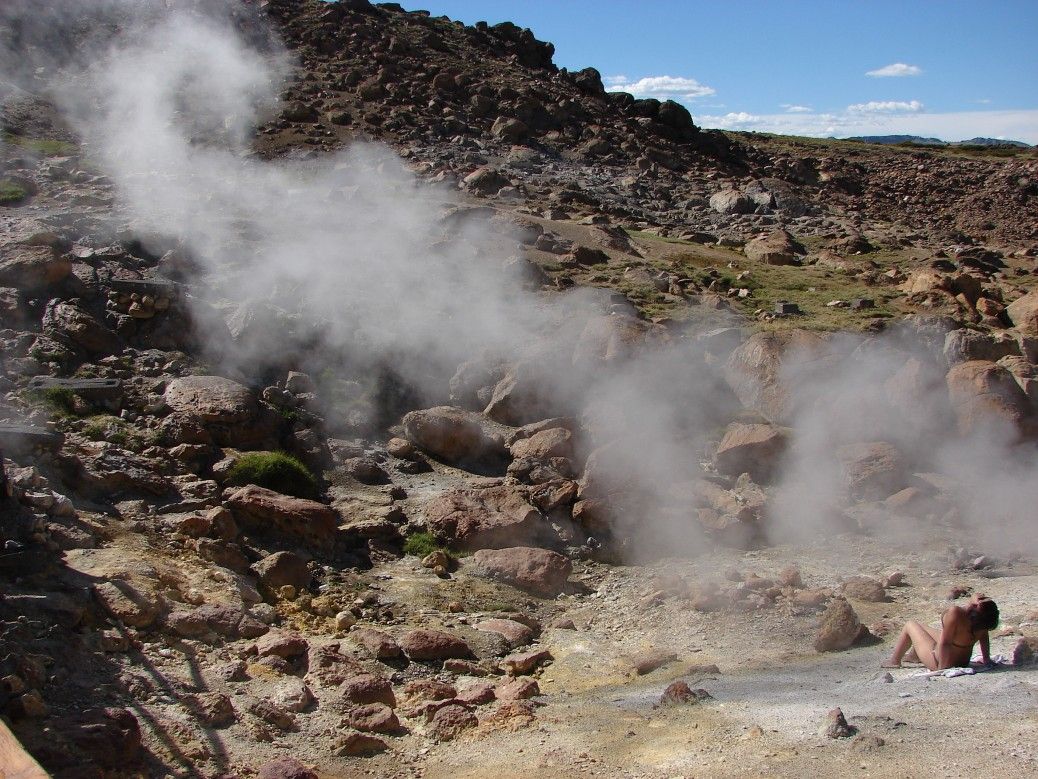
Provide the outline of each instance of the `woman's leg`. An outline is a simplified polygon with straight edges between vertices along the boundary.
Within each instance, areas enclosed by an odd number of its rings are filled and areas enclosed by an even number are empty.
[[[903,659],[906,661],[914,663],[922,663],[922,661],[913,647],[908,650]],[[940,630],[929,626],[924,626],[925,630],[929,633],[934,640],[935,644],[939,641],[940,634]]]
[[[903,629],[887,662],[882,665],[886,667],[900,667],[901,661],[910,647],[914,650],[917,656],[924,665],[931,670],[936,670],[937,666],[935,654],[936,640],[924,625],[916,621],[909,621]]]

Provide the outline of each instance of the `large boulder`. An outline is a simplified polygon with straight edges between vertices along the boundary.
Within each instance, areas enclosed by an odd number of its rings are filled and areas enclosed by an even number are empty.
[[[1020,344],[1007,333],[992,334],[961,328],[949,332],[946,336],[943,352],[946,360],[951,364],[974,360],[997,361],[1003,357],[1020,355]]]
[[[69,276],[72,267],[69,260],[56,254],[50,246],[34,245],[4,245],[0,261],[0,286],[11,287],[27,291],[39,289],[59,282]]]
[[[726,189],[712,195],[709,201],[710,207],[719,213],[725,215],[729,215],[751,213],[756,207],[755,201],[747,195],[737,190],[731,189]]]
[[[501,485],[492,487],[450,490],[434,498],[426,504],[424,512],[427,526],[436,537],[455,547],[466,550],[503,547],[534,542],[549,529],[543,516],[529,501],[525,488],[513,485]]]
[[[498,460],[507,456],[503,435],[500,428],[481,414],[450,406],[440,406],[428,409],[409,412],[402,420],[405,435],[412,444],[438,458],[451,463],[476,463],[489,460]]]
[[[477,551],[466,563],[466,567],[473,573],[506,583],[535,594],[547,597],[553,597],[562,591],[572,571],[572,563],[566,556],[549,550],[527,547],[515,547],[495,550],[486,549]]]
[[[830,602],[821,617],[819,628],[814,644],[815,649],[820,652],[844,650],[853,645],[860,637],[862,626],[856,613],[847,600],[840,598],[834,598]]]
[[[1009,371],[993,362],[985,361],[968,361],[954,366],[947,372],[946,379],[949,397],[961,433],[968,434],[993,425],[1014,431],[1021,436],[1034,435],[1036,427],[1034,413],[1027,396]]]
[[[572,434],[567,428],[555,427],[536,432],[530,436],[514,442],[509,449],[514,459],[527,458],[538,460],[544,460],[554,457],[569,457],[572,453]]]
[[[757,412],[774,422],[787,421],[797,406],[797,391],[800,385],[810,385],[812,377],[827,375],[838,356],[828,338],[816,332],[795,329],[786,331],[767,331],[754,334],[732,352],[725,366],[724,373],[726,381],[744,406]],[[783,369],[795,360],[797,370],[790,372]]]
[[[74,302],[52,301],[47,307],[43,317],[43,333],[56,340],[82,349],[94,355],[112,354],[121,350],[122,344],[119,336],[87,311]]]
[[[900,452],[891,444],[883,442],[863,442],[842,446],[837,451],[837,458],[841,466],[844,482],[851,497],[856,499],[874,501],[883,499],[907,486],[907,475]]]
[[[770,265],[794,265],[798,263],[800,257],[806,254],[806,248],[793,238],[791,234],[784,230],[778,230],[767,235],[756,238],[748,242],[744,248],[745,255],[752,261]]]
[[[1038,337],[1038,289],[1026,294],[1009,305],[1006,310],[1015,328],[1027,336]]]
[[[440,631],[427,629],[416,629],[405,634],[399,639],[399,644],[408,659],[418,661],[439,661],[455,658],[465,658],[472,657],[472,653],[467,643],[460,637]]]
[[[248,485],[230,495],[225,502],[240,525],[258,531],[276,532],[293,537],[315,547],[325,549],[334,545],[340,518],[335,510],[318,502],[284,495],[255,485]]]
[[[242,385],[229,379],[217,376],[188,376],[175,379],[168,384],[164,396],[166,404],[174,411],[207,423],[230,425],[247,423],[256,417],[258,410],[257,400],[252,392]]]
[[[774,474],[780,459],[788,446],[789,438],[787,431],[774,425],[733,423],[728,427],[714,457],[715,466],[719,472],[732,476],[737,476],[745,472],[750,474],[759,483],[767,482]]]

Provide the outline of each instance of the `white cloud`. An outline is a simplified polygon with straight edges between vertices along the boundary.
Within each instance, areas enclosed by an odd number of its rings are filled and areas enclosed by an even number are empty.
[[[874,77],[903,77],[920,75],[923,71],[917,66],[898,62],[873,70],[866,72],[865,76]]]
[[[813,137],[909,134],[955,141],[976,137],[1006,138],[1038,145],[1038,109],[1009,111],[985,110],[942,113],[913,112],[891,113],[854,113],[847,111],[832,113],[783,113],[756,115],[743,112],[731,112],[721,115],[694,114],[695,123],[700,127],[747,131],[753,131]]]
[[[923,110],[924,106],[919,100],[912,100],[910,101],[871,101],[864,103],[849,105],[846,110],[852,113],[892,113],[919,112]]]
[[[605,83],[608,91],[619,91],[628,92],[638,97],[664,99],[690,100],[715,94],[716,90],[691,78],[666,76],[651,76],[632,81],[625,76],[619,75],[605,78]]]
[[[781,107],[785,109],[789,113],[810,113],[813,109],[807,106],[796,104],[781,104]]]

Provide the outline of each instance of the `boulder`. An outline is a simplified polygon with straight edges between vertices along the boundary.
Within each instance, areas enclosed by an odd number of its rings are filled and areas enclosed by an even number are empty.
[[[401,730],[401,724],[392,708],[383,703],[373,703],[356,707],[348,713],[348,723],[350,727],[360,732],[375,733],[393,733]]]
[[[252,566],[253,572],[257,575],[259,582],[271,592],[275,592],[285,586],[290,586],[301,592],[308,587],[312,577],[306,561],[300,556],[288,551],[280,551],[263,558]]]
[[[768,235],[759,237],[748,242],[744,247],[744,252],[749,260],[769,265],[794,265],[799,263],[799,258],[807,253],[805,247],[797,241],[786,230],[778,230]]]
[[[349,709],[356,705],[362,705],[374,703],[382,703],[391,707],[395,706],[396,702],[391,682],[386,678],[380,675],[363,673],[348,677],[340,684],[339,693],[342,707]]]
[[[1038,338],[1038,290],[1033,290],[1008,305],[1006,311],[1014,327],[1025,335]]]
[[[10,287],[25,291],[37,290],[57,283],[68,277],[71,272],[72,266],[69,260],[60,256],[49,246],[41,246],[16,244],[4,246],[0,260],[0,287]]]
[[[543,516],[528,500],[528,494],[524,488],[516,485],[501,485],[493,487],[448,490],[427,503],[424,510],[427,527],[438,539],[464,550],[513,546],[534,541],[549,530]]]
[[[838,356],[829,339],[819,333],[797,329],[785,331],[767,331],[755,333],[732,352],[725,366],[724,373],[726,381],[744,406],[761,414],[772,422],[785,422],[797,408],[799,398],[797,391],[801,384],[809,384],[814,377],[825,378],[830,372]],[[796,380],[791,380],[789,372],[782,369],[792,361],[797,361]]]
[[[369,653],[373,657],[378,660],[389,660],[399,658],[403,655],[403,651],[396,641],[388,634],[373,628],[361,627],[356,627],[349,634],[350,639]]]
[[[889,598],[882,582],[868,577],[860,576],[846,580],[840,588],[846,597],[867,602],[887,602]]]
[[[188,376],[175,379],[168,384],[164,394],[165,403],[174,412],[208,423],[223,425],[240,425],[251,421],[257,416],[258,406],[254,394],[244,386],[229,379],[217,376]]]
[[[558,427],[539,431],[528,437],[514,442],[509,449],[514,459],[527,458],[539,460],[546,460],[552,457],[570,457],[572,453],[572,433],[564,428]]]
[[[719,472],[733,477],[748,472],[757,483],[766,483],[774,474],[780,459],[788,445],[789,437],[786,431],[776,426],[767,424],[754,424],[732,423],[728,427],[714,457],[715,466]]]
[[[447,741],[452,740],[466,730],[478,726],[477,716],[462,705],[453,704],[442,707],[436,711],[427,727],[427,731],[430,736],[438,741]]]
[[[318,502],[284,495],[255,485],[249,485],[232,493],[225,501],[239,524],[257,531],[272,531],[296,538],[308,544],[324,549],[334,545],[340,517],[336,511]]]
[[[161,600],[157,595],[142,589],[122,580],[112,580],[97,583],[92,587],[94,595],[102,609],[112,618],[132,627],[145,628],[155,622],[162,610]]]
[[[528,547],[514,547],[494,550],[484,549],[477,551],[466,564],[473,573],[507,583],[538,595],[552,597],[562,591],[572,571],[572,563],[566,556],[548,550]]]
[[[526,625],[509,619],[492,618],[476,623],[475,630],[494,633],[503,637],[511,649],[529,644],[534,639],[534,630]]]
[[[907,474],[899,451],[889,443],[881,442],[865,442],[841,446],[836,453],[841,466],[844,482],[852,498],[859,500],[874,501],[883,499],[907,486]]]
[[[486,196],[495,194],[503,188],[511,185],[510,180],[498,170],[488,167],[481,167],[464,178],[462,182],[467,189],[475,194]]]
[[[471,650],[466,642],[459,637],[440,631],[425,629],[417,629],[403,635],[399,642],[402,649],[409,659],[419,661],[440,661],[452,658],[467,658],[472,656]]]
[[[295,758],[287,757],[281,757],[264,764],[259,768],[256,779],[318,779],[318,775]]]
[[[73,302],[54,301],[47,306],[42,322],[44,334],[56,340],[82,349],[94,355],[103,355],[115,353],[121,350],[122,342],[118,335],[103,324],[91,314]]]
[[[946,375],[949,398],[956,417],[959,431],[964,434],[969,434],[993,425],[1014,431],[1021,436],[1033,435],[1035,431],[1034,414],[1028,398],[1010,372],[1001,366],[989,361],[969,361],[953,366]]]
[[[949,332],[946,336],[943,352],[946,360],[951,364],[975,360],[996,361],[1007,356],[1020,356],[1019,343],[1006,333],[990,334],[962,328]]]
[[[819,652],[844,650],[852,646],[859,637],[862,626],[857,615],[849,603],[844,598],[833,598],[822,615],[814,646]]]
[[[507,455],[502,435],[494,423],[481,414],[449,406],[442,406],[428,409],[410,412],[402,420],[405,435],[414,445],[438,458],[450,463],[473,462],[502,459]]]
[[[712,209],[721,214],[728,215],[751,213],[757,205],[752,198],[741,192],[733,189],[727,189],[716,193],[710,197],[709,204]]]
[[[517,119],[502,116],[495,121],[491,128],[491,132],[495,137],[514,142],[520,141],[528,135],[529,129],[525,123]]]

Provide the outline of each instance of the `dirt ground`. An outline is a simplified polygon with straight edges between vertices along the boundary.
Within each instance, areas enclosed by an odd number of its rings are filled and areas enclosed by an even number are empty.
[[[1002,625],[1014,634],[992,638],[992,654],[1008,653],[1021,631],[1032,635],[1038,627],[1025,619],[1038,599],[1038,568],[1019,560],[993,571],[954,572],[948,563],[946,542],[935,538],[928,548],[910,552],[858,537],[844,536],[807,548],[780,547],[757,552],[713,552],[693,561],[667,561],[648,567],[610,568],[593,564],[582,573],[590,593],[560,596],[557,604],[578,630],[547,630],[541,640],[556,659],[539,677],[543,705],[531,727],[493,732],[482,728],[453,742],[408,750],[405,738],[395,751],[329,776],[514,777],[638,777],[645,779],[709,776],[802,776],[816,773],[898,777],[983,775],[993,770],[1015,777],[1038,774],[1038,755],[1033,748],[1038,730],[1038,668],[1005,668],[952,679],[919,677],[919,666],[894,670],[889,682],[879,665],[889,652],[893,635],[874,645],[821,655],[812,648],[815,615],[782,613],[779,609],[741,613],[698,613],[679,597],[648,607],[642,601],[663,575],[696,580],[713,577],[729,567],[766,576],[792,563],[800,567],[807,587],[832,587],[849,575],[881,576],[898,569],[905,574],[905,586],[891,589],[890,603],[852,603],[866,625],[916,618],[936,622],[953,585],[991,595],[1001,605]],[[677,678],[707,690],[713,698],[696,706],[658,707],[664,688]],[[629,656],[651,648],[675,653],[676,661],[641,677],[634,672]],[[840,706],[858,736],[834,741],[820,733],[828,711]],[[386,587],[411,588],[406,578],[393,578]],[[716,663],[720,673],[704,673],[695,667]]]

